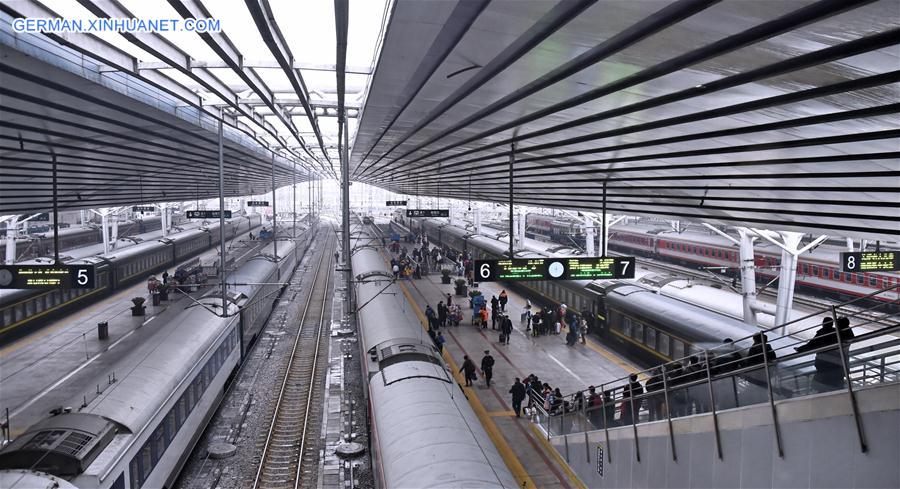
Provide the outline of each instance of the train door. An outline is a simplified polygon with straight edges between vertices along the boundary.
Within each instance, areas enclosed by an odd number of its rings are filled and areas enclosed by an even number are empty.
[[[607,324],[608,312],[606,309],[606,304],[603,296],[598,295],[592,302],[591,307],[592,313],[592,317],[588,319],[588,327],[589,331],[601,337],[605,336],[608,328]]]

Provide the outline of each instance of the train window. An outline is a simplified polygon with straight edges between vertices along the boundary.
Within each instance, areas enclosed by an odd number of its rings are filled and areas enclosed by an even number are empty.
[[[623,334],[627,337],[631,337],[632,326],[632,322],[630,318],[626,317],[623,317],[622,324],[622,330]]]
[[[685,357],[685,344],[678,340],[673,339],[671,342],[672,344],[672,358],[676,360]]]
[[[869,275],[869,286],[871,287],[875,287],[877,283],[877,277],[873,275]]]
[[[645,344],[650,348],[655,350],[657,346],[657,331],[653,328],[647,325],[645,333]]]
[[[157,429],[151,436],[149,443],[151,446],[151,458],[153,466],[155,466],[161,457],[165,450],[164,430],[164,426],[160,425]]]
[[[151,461],[151,448],[149,443],[145,444],[140,453],[141,468],[140,475],[139,484],[141,485],[145,482],[153,468]]]
[[[818,276],[819,271],[819,267],[815,265],[812,265],[811,268],[811,275],[814,277]]]
[[[138,455],[132,459],[129,465],[129,470],[131,485],[133,487],[139,487],[139,472],[140,474],[139,466],[139,462]]]
[[[669,349],[670,343],[670,338],[666,333],[659,332],[658,337],[658,347],[657,351],[658,351],[664,355],[671,358]]]
[[[802,263],[801,266],[802,273],[805,275],[808,275],[809,273],[809,265],[805,263]]]
[[[634,321],[633,328],[633,338],[642,344],[644,342],[643,335],[644,331],[643,324],[638,321]]]
[[[865,281],[864,275],[860,273],[856,273],[858,274],[855,274],[856,278],[856,283],[860,285],[864,285]]]

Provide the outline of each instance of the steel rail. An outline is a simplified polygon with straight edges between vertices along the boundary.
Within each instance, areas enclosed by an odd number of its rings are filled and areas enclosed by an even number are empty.
[[[302,457],[306,446],[305,441],[308,426],[309,414],[315,381],[315,371],[317,366],[326,306],[328,299],[328,287],[330,280],[329,267],[331,262],[330,245],[334,239],[330,237],[323,249],[322,258],[313,278],[302,316],[300,320],[300,326],[294,342],[274,410],[253,484],[253,489],[265,486],[263,479],[263,473],[278,423],[279,416],[288,387],[288,383],[295,366],[294,361],[297,356],[298,348],[303,337],[302,332],[319,279],[320,274],[324,269],[326,274],[323,285],[324,292],[318,320],[313,359],[309,374],[310,378],[306,395],[307,399],[299,449],[297,453],[296,467],[293,488],[299,487],[300,481],[300,470],[302,463]]]

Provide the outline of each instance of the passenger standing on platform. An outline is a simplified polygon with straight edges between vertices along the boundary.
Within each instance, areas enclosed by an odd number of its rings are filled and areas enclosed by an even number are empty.
[[[492,296],[491,302],[490,300],[492,312],[495,310],[499,310],[499,301],[496,296]]]
[[[580,340],[583,345],[587,344],[586,343],[586,336],[588,332],[588,328],[586,318],[585,320],[583,316],[579,322],[579,330]]]
[[[167,271],[164,271],[162,275],[162,283],[164,284],[168,284],[168,281],[169,275]]]
[[[588,419],[593,428],[598,429],[602,428],[602,411],[601,407],[602,403],[602,397],[597,394],[595,386],[591,385],[588,389],[587,405]]]
[[[654,421],[662,419],[662,414],[665,408],[665,395],[661,393],[651,395],[648,399],[647,406],[649,411],[650,421]],[[664,386],[662,370],[661,367],[651,370],[651,376],[647,381],[645,385],[648,394],[658,391],[663,390]]]
[[[434,329],[436,329],[435,322],[435,314],[434,310],[429,306],[431,305],[426,305],[425,315],[428,321],[429,328]]]
[[[512,396],[512,403],[513,407],[516,417],[520,417],[521,408],[522,402],[526,397],[526,393],[525,386],[521,383],[519,378],[517,376],[514,383],[509,392]]]
[[[336,262],[338,262],[340,257],[340,253],[339,251],[335,251],[334,256]]]
[[[484,350],[485,355],[481,361],[481,370],[486,382],[486,386],[489,388],[491,383],[492,375],[492,370],[495,362],[493,357],[490,354],[488,350]]]
[[[443,354],[443,346],[446,341],[442,334],[442,333],[439,332],[435,338],[435,342],[439,352]]]
[[[466,386],[472,386],[473,382],[476,378],[475,372],[477,368],[473,361],[465,354],[463,364],[459,371],[460,373],[464,373]]]
[[[502,320],[502,330],[504,337],[504,344],[509,344],[511,335],[513,330],[512,320],[506,315]]]
[[[816,370],[812,380],[812,388],[817,392],[826,392],[843,385],[843,375],[841,361],[836,347],[816,353],[814,365]],[[798,352],[805,352],[836,345],[837,340],[832,317],[824,317],[820,328],[816,331],[815,336],[807,343],[794,349]]]
[[[440,301],[437,307],[438,320],[438,324],[442,327],[446,327],[448,311],[447,307],[444,305],[443,301]]]
[[[487,328],[488,319],[489,321],[488,312],[486,306],[482,306],[480,312],[481,325],[483,329]]]
[[[534,374],[530,374],[530,380],[528,384],[528,407],[530,410],[533,406],[534,399],[540,399],[541,391],[541,383],[538,377]]]
[[[494,307],[492,303],[491,324],[492,329],[496,329],[498,321],[502,321],[501,317],[501,313],[498,307]]]
[[[508,301],[508,296],[505,290],[506,289],[502,290],[499,296],[499,303],[501,311],[505,312],[505,307]]]
[[[398,279],[400,274],[400,270],[399,265],[395,263],[392,268],[392,271],[395,279]]]
[[[634,399],[644,393],[644,389],[638,379],[637,374],[633,373],[629,375],[629,383],[625,386],[623,394],[623,401],[621,405],[621,412],[620,419],[623,424],[633,424],[634,416],[638,414],[641,406],[642,399]]]
[[[447,293],[446,296],[447,296],[447,300],[446,304],[448,308],[452,306],[452,295],[451,293]]]
[[[602,396],[602,405],[604,406],[602,409],[605,420],[606,426],[609,427],[616,426],[614,400],[613,396],[612,391],[608,390],[604,390]]]
[[[770,344],[768,344],[767,338],[764,333],[760,332],[753,335],[753,342],[744,361],[744,366],[747,367],[759,366],[743,375],[750,384],[746,390],[740,393],[744,401],[740,402],[741,405],[765,402],[768,398],[768,387],[770,380],[766,375],[766,368],[764,364],[771,363],[776,359],[776,355]]]

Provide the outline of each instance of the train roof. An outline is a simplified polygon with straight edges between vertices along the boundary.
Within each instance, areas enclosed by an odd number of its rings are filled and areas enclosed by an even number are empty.
[[[502,487],[512,489],[518,487],[485,431],[471,412],[464,394],[455,383],[440,381],[430,377],[410,378],[397,383],[370,382],[371,403],[379,408],[373,410],[373,420],[384,468],[385,487],[395,488]],[[416,368],[412,365],[398,365],[397,368]]]

